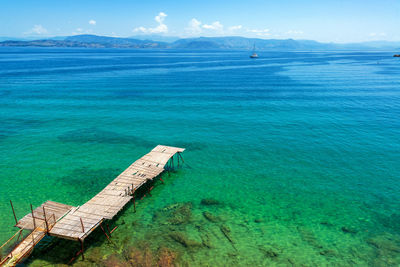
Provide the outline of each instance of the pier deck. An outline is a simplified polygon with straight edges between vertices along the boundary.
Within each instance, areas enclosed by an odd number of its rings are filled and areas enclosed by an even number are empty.
[[[134,199],[134,194],[137,189],[148,181],[152,180],[163,172],[166,164],[171,160],[173,166],[173,158],[175,154],[183,160],[180,154],[186,149],[174,147],[159,145],[132,164],[101,191],[86,203],[81,206],[75,207],[51,201],[47,201],[17,222],[16,226],[22,229],[29,229],[33,232],[19,244],[8,257],[8,261],[11,265],[20,261],[46,234],[61,238],[80,241],[82,244],[82,253],[83,251],[83,240],[105,220],[111,220],[130,200]],[[0,260],[0,266],[6,262]]]
[[[151,180],[163,172],[165,164],[177,153],[183,152],[185,149],[159,145],[150,152],[136,161],[117,177],[99,193],[83,205],[77,208],[69,213],[59,221],[55,225],[49,233],[50,235],[68,239],[78,240],[82,240],[88,236],[94,229],[100,225],[102,221],[106,219],[111,220],[133,197],[133,192],[149,180]]]

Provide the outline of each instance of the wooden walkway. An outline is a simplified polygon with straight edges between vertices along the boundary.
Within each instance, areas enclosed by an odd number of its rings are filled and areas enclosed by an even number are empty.
[[[138,188],[149,180],[151,180],[163,172],[165,164],[177,153],[183,152],[185,149],[158,145],[152,151],[136,161],[117,177],[99,193],[83,205],[77,208],[69,213],[59,221],[56,224],[49,233],[50,235],[73,240],[84,239],[106,219],[110,220],[133,198],[133,194]]]
[[[83,251],[83,240],[105,220],[110,220],[130,201],[134,199],[134,194],[137,189],[148,181],[152,180],[163,172],[165,165],[169,162],[173,165],[174,154],[178,154],[177,159],[179,166],[179,159],[184,160],[180,154],[186,149],[181,148],[158,145],[147,154],[132,164],[100,192],[87,202],[81,206],[75,207],[51,201],[47,201],[17,222],[16,226],[22,229],[28,229],[32,231],[8,256],[0,261],[0,265],[7,264],[7,266],[13,266],[29,254],[35,245],[47,234],[61,238],[80,241],[82,244],[82,253]]]
[[[51,228],[55,225],[57,218],[54,213],[49,216],[46,216],[47,220],[41,220],[37,218],[32,217],[36,219],[34,225],[35,225],[31,233],[20,242],[6,257],[0,260],[0,266],[14,266],[20,262],[31,253],[33,249],[46,235]],[[46,203],[42,204],[39,208],[44,208]],[[25,217],[20,221],[24,221],[26,219],[26,215]],[[21,228],[20,233],[26,228]]]

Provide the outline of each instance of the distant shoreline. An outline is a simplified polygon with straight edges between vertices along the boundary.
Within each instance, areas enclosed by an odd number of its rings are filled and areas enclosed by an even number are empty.
[[[128,38],[111,37],[92,35],[77,35],[73,36],[65,37],[64,40],[44,39],[24,41],[20,40],[8,40],[0,42],[0,47],[41,47],[48,48],[52,47],[69,48],[99,48],[142,49],[180,49],[203,50],[251,50],[255,43],[258,51],[332,51],[400,51],[400,42],[372,42],[348,44],[322,43],[316,41],[308,40],[278,39],[263,39],[239,37],[205,37],[181,39],[171,42],[166,42]]]

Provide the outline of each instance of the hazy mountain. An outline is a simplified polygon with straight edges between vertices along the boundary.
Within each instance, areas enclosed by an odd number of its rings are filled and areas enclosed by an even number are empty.
[[[26,41],[8,41],[0,42],[0,46],[21,46],[28,47],[26,46],[49,47],[71,47],[106,48],[166,48],[168,43],[157,42],[149,40],[141,40],[126,38],[108,37],[104,36],[90,35],[76,35],[74,36],[65,37],[61,40],[53,39],[49,39]]]
[[[149,40],[143,35],[144,39],[130,38],[112,37],[92,35],[74,35],[76,36],[49,38],[40,40],[11,40],[0,42],[0,46],[29,46],[52,47],[80,47],[103,48],[164,48],[187,49],[232,49],[251,50],[255,44],[257,51],[266,50],[297,51],[311,51],[344,50],[360,50],[364,51],[375,50],[381,50],[394,51],[400,47],[400,42],[390,42],[380,41],[360,43],[343,44],[327,43],[321,43],[316,41],[308,40],[278,39],[265,39],[238,37],[237,36],[229,37],[209,37],[189,38],[181,39],[170,42],[159,41],[163,36],[158,36],[158,40]],[[157,34],[152,37],[157,38]]]
[[[156,35],[151,34],[147,35],[148,34],[141,34],[143,35],[139,35],[128,37],[132,39],[145,40],[150,40],[160,42],[164,42],[169,43],[174,42],[180,39],[179,37],[170,36]]]
[[[277,39],[265,39],[251,38],[239,37],[233,36],[235,37],[203,37],[195,38],[181,39],[171,44],[172,47],[177,48],[214,48],[237,49],[252,49],[255,44],[257,50],[274,50],[278,49],[285,50],[295,50],[326,49],[332,46],[329,44],[325,44],[319,43],[315,41],[286,39],[287,40]]]
[[[151,48],[149,47],[158,48],[166,48],[168,43],[154,41],[150,40],[143,40],[127,38],[113,37],[100,36],[94,35],[77,35],[68,37],[63,41],[70,41],[78,43],[86,43],[84,44],[93,43],[100,44],[105,47],[128,48]]]

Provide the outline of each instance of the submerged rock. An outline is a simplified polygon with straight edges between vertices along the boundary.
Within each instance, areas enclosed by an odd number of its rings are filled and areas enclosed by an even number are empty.
[[[173,240],[181,244],[186,247],[197,247],[202,245],[198,242],[193,240],[188,239],[186,235],[184,233],[175,231],[173,233],[172,231],[169,235]]]
[[[175,266],[175,262],[177,258],[178,254],[174,252],[167,248],[160,248],[158,257],[157,266],[164,267],[170,267]]]
[[[168,211],[173,210],[179,207],[180,203],[175,203],[170,205],[169,205],[163,208],[162,210],[164,211]]]
[[[220,228],[221,231],[224,235],[229,241],[230,242],[233,244],[235,243],[231,236],[231,230],[228,226],[224,225],[221,225]]]
[[[329,249],[325,249],[327,250],[323,250],[319,252],[320,254],[321,255],[329,257],[337,256],[337,255],[336,251]]]
[[[202,199],[201,202],[202,205],[210,206],[211,205],[220,205],[221,203],[220,201],[213,199]]]
[[[383,233],[385,234],[378,235],[368,239],[367,242],[370,245],[375,249],[376,254],[371,266],[397,266],[399,263],[400,245],[400,241],[399,237],[388,233]]]
[[[192,209],[192,205],[191,201],[186,203],[176,203],[168,206],[156,212],[155,213],[153,217],[153,221],[158,221],[162,224],[167,224],[178,225],[188,223],[191,219],[192,214],[191,209]]]
[[[322,225],[324,225],[330,227],[335,226],[333,224],[327,221],[323,221],[319,223]]]
[[[213,222],[218,222],[219,220],[219,218],[211,213],[206,211],[202,213],[204,214],[203,215],[208,221]]]
[[[203,246],[204,246],[208,248],[212,248],[211,238],[210,238],[209,234],[205,233],[207,234],[202,234],[201,237]]]
[[[382,236],[377,236],[369,239],[368,238],[367,243],[373,246],[378,249],[385,254],[396,253],[400,253],[400,244],[399,240],[396,240],[388,235],[380,235]]]
[[[356,234],[358,231],[356,229],[347,227],[346,226],[342,226],[344,227],[341,227],[341,230],[345,233]]]
[[[85,260],[86,260],[93,263],[97,265],[100,265],[103,261],[104,254],[103,253],[98,246],[94,248],[89,251],[90,252],[85,254]]]
[[[145,241],[143,247],[139,249],[138,247],[128,247],[124,250],[123,254],[125,258],[127,265],[125,266],[157,266],[156,263],[158,259],[157,255],[154,255],[153,253],[146,242]],[[144,242],[139,242],[139,243],[143,243]]]
[[[321,248],[323,247],[315,236],[313,232],[304,227],[297,227],[299,233],[303,241],[307,242],[310,245],[316,248]]]
[[[191,214],[192,203],[186,203],[176,208],[172,213],[169,219],[167,220],[172,224],[177,225],[186,223],[190,221],[192,213]]]
[[[262,251],[265,257],[270,258],[275,258],[279,256],[279,253],[276,251],[270,248],[264,248]]]
[[[115,254],[112,254],[107,257],[107,259],[103,262],[102,266],[109,267],[126,267],[131,266],[129,263],[121,259]]]

